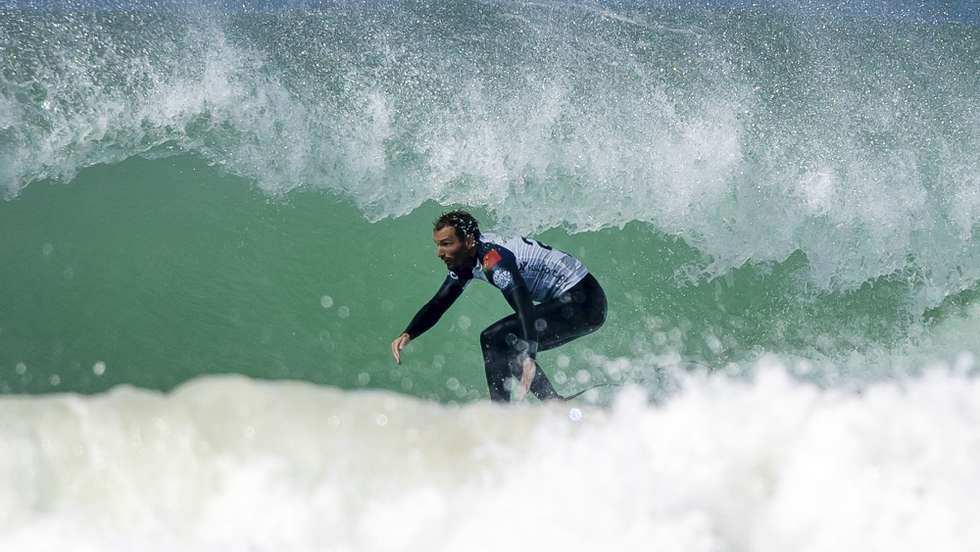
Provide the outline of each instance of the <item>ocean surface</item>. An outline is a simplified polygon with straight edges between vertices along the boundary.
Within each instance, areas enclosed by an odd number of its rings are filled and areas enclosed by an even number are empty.
[[[464,2],[0,2],[0,549],[21,551],[212,550],[645,550],[699,552],[978,550],[975,506],[980,495],[980,6],[965,2],[786,1]],[[453,207],[473,211],[486,232],[534,237],[580,258],[607,290],[610,315],[601,331],[539,356],[542,367],[562,394],[603,383],[573,403],[489,404],[479,345],[481,330],[510,311],[495,288],[477,283],[394,365],[389,345],[445,277],[431,240],[432,220]]]

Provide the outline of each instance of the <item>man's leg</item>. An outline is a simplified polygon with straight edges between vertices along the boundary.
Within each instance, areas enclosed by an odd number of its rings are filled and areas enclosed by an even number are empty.
[[[530,386],[530,391],[540,400],[554,400],[563,398],[553,387],[543,370],[538,366]]]
[[[511,373],[509,362],[508,346],[505,341],[506,329],[509,325],[507,317],[491,325],[481,333],[481,347],[484,358],[486,377],[491,400],[498,402],[505,402],[509,400],[509,394],[504,384]]]
[[[606,301],[602,290],[591,275],[559,298],[534,306],[532,310],[532,317],[538,331],[539,351],[548,350],[590,333],[601,327],[605,319]],[[487,380],[491,398],[495,401],[507,401],[510,395],[504,385],[509,377],[520,375],[518,342],[521,329],[515,313],[496,322],[481,333],[481,347],[483,352]],[[539,366],[529,389],[541,400],[561,398]]]
[[[517,347],[518,335],[520,328],[516,315],[511,315],[493,324],[481,333],[481,346],[484,358],[487,381],[491,400],[505,402],[509,400],[509,391],[505,385],[509,377],[519,377],[522,367],[519,363],[519,351]],[[541,400],[562,398],[554,389],[544,372],[540,368],[536,371],[529,390]]]

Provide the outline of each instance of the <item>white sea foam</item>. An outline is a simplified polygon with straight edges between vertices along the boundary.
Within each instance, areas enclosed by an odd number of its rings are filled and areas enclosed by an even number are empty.
[[[374,551],[534,549],[538,550],[651,549],[669,551],[760,551],[918,550],[971,551],[980,546],[980,531],[972,514],[980,483],[975,461],[980,452],[980,381],[937,368],[909,381],[872,385],[861,394],[821,390],[788,377],[778,361],[762,361],[750,383],[721,377],[683,376],[681,391],[659,406],[650,406],[636,388],[624,391],[608,409],[559,404],[503,406],[482,402],[452,408],[384,392],[346,392],[299,383],[253,381],[238,377],[213,377],[192,381],[168,396],[124,387],[102,396],[6,397],[0,400],[0,513],[0,548],[7,550],[345,550]]]

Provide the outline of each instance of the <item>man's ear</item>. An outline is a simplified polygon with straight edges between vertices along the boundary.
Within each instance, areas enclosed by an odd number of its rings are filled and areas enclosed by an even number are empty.
[[[465,245],[467,249],[473,249],[475,245],[475,238],[471,235],[467,235],[467,236],[465,240]]]

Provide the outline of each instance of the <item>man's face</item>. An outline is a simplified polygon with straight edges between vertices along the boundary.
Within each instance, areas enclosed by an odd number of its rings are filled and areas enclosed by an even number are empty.
[[[433,239],[436,245],[436,254],[447,266],[451,271],[465,266],[472,261],[472,255],[475,243],[471,236],[467,236],[465,241],[459,239],[453,226],[446,226],[433,232]]]

